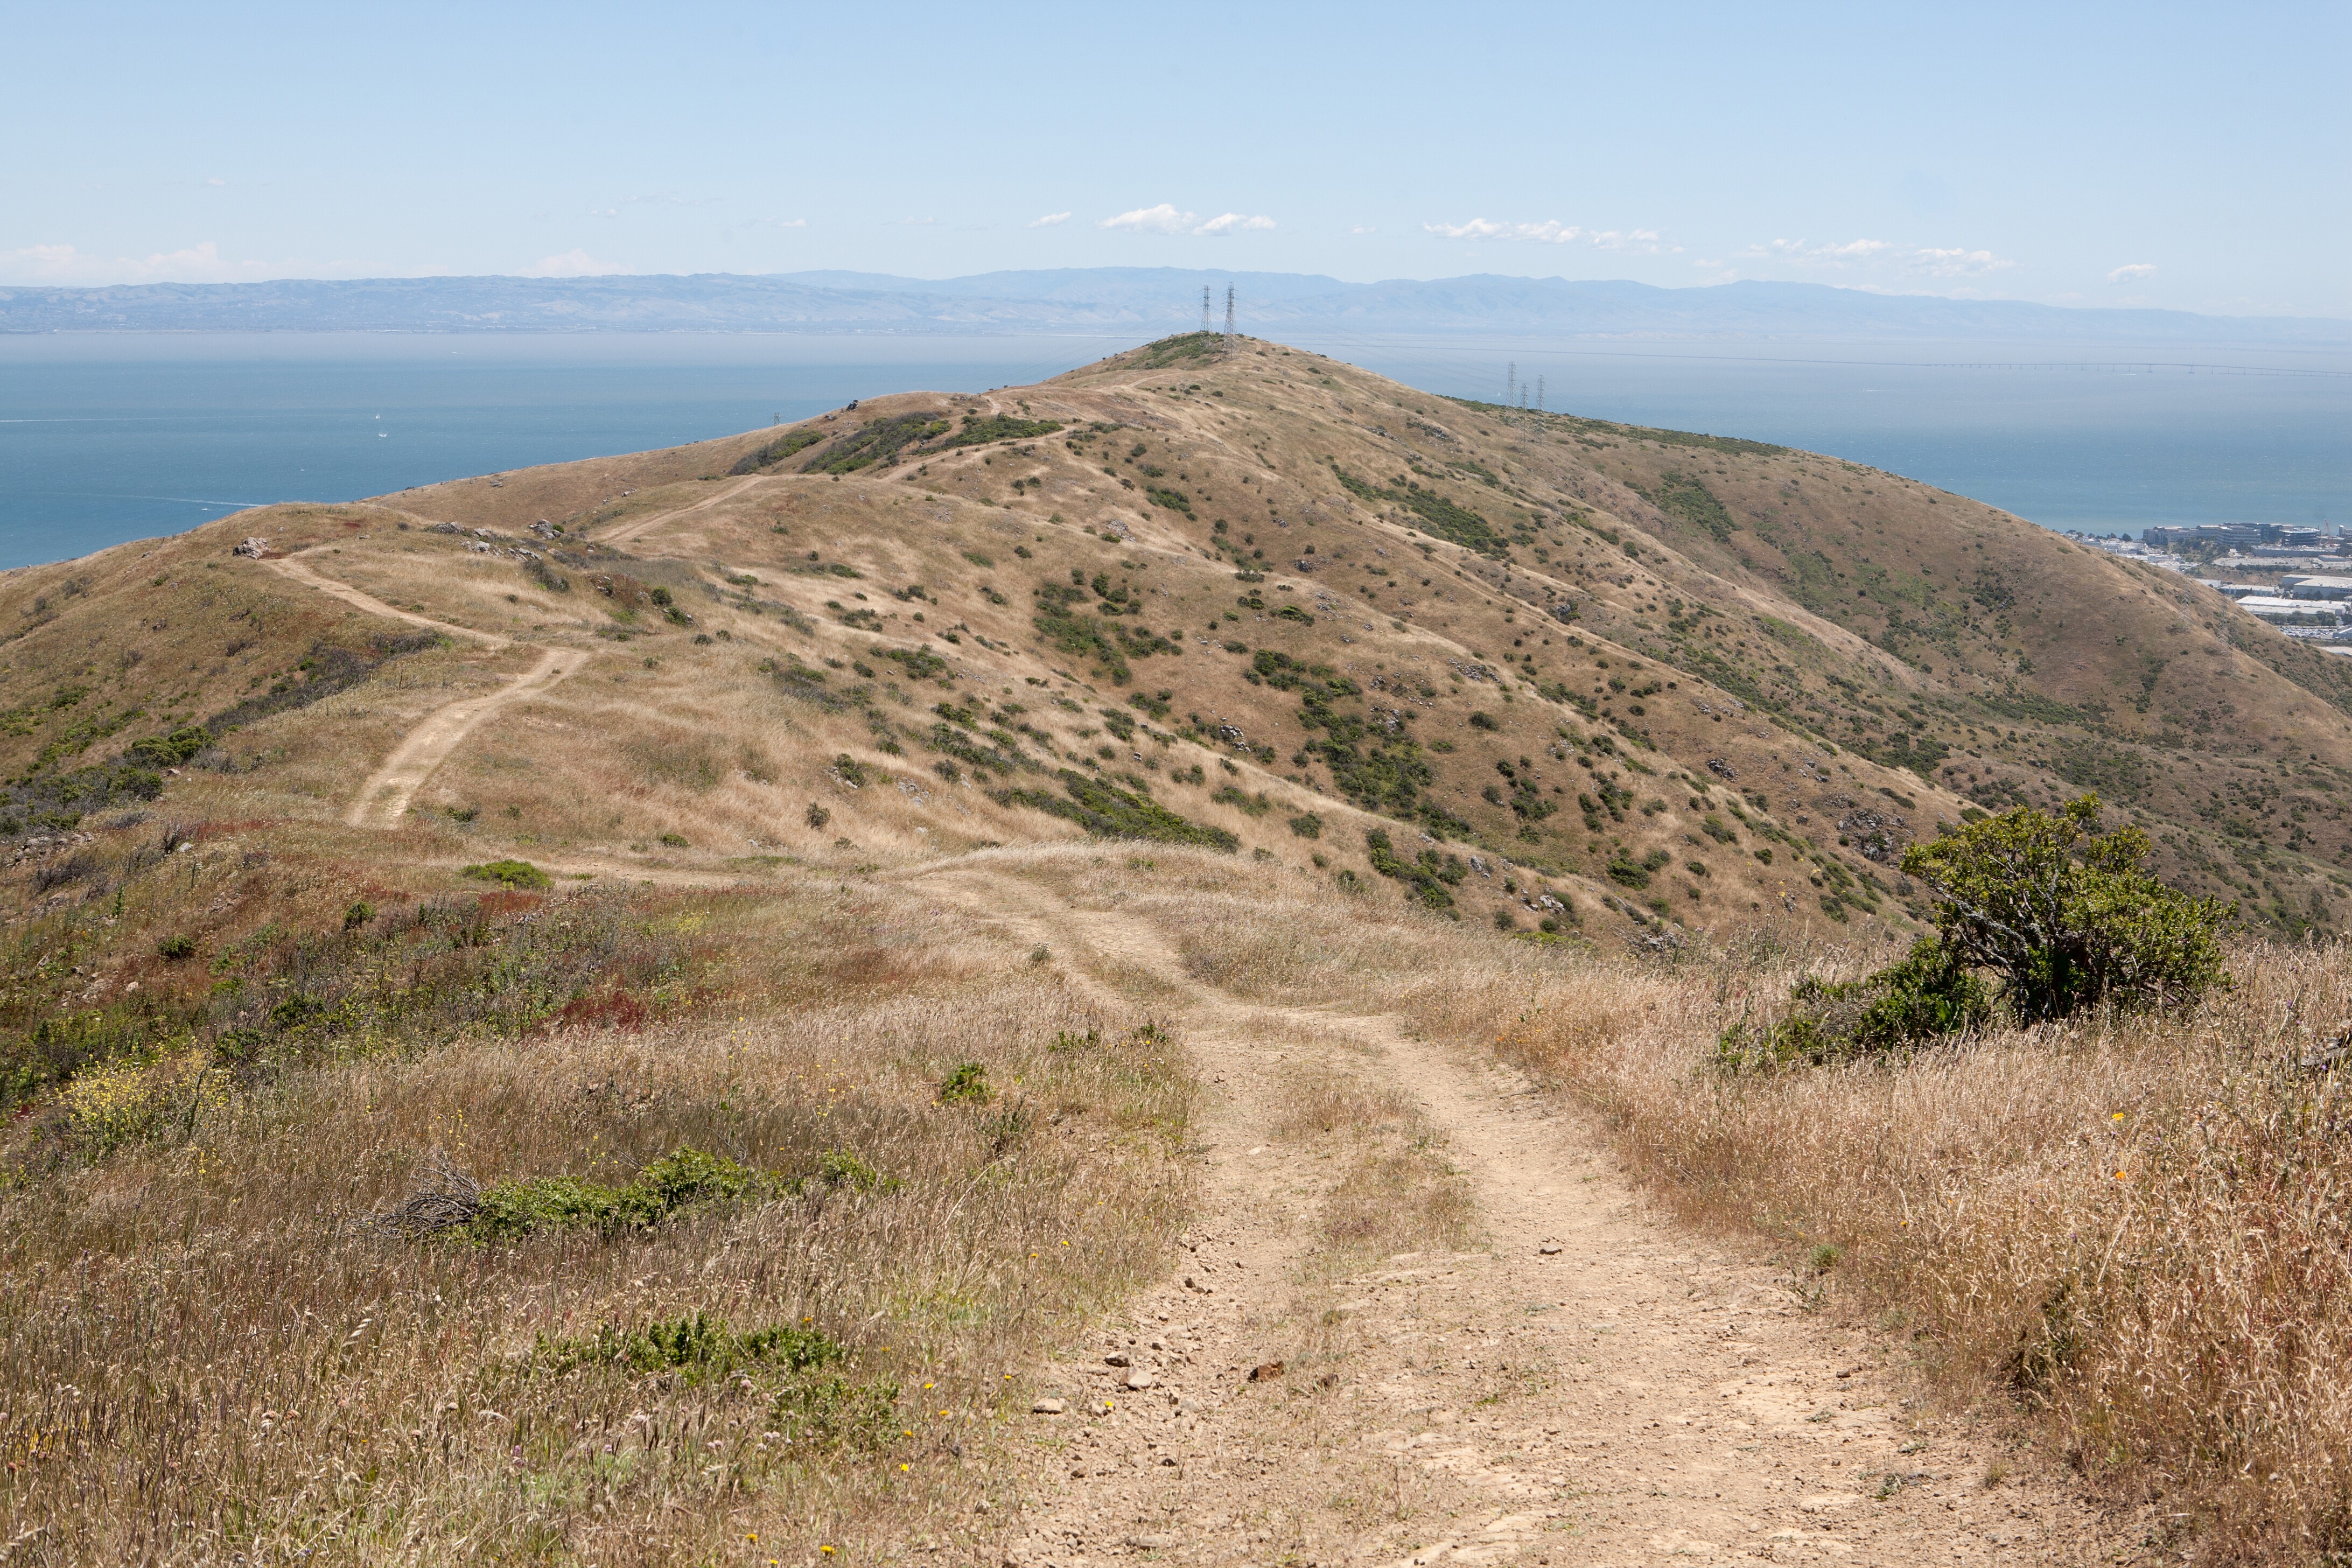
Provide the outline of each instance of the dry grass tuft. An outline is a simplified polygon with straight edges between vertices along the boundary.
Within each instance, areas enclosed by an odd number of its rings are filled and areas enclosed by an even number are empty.
[[[1769,1239],[1820,1303],[1885,1314],[1909,1330],[1921,1366],[1957,1401],[1988,1403],[2053,1436],[2091,1481],[2123,1497],[2158,1499],[2216,1562],[2322,1562],[2352,1547],[2352,1059],[2336,1047],[2352,1022],[2352,953],[2340,947],[2244,946],[2232,956],[2239,986],[2177,1019],[2111,1015],[2057,1027],[2002,1031],[1888,1063],[1727,1078],[1714,1066],[1714,1037],[1740,1016],[1778,1002],[1798,973],[1855,973],[1884,956],[1860,947],[1749,943],[1731,953],[1647,961],[1496,942],[1408,910],[1342,903],[1305,882],[1244,890],[1222,868],[1203,866],[1150,901],[1197,975],[1266,1001],[1398,1014],[1429,1037],[1478,1044],[1604,1113],[1632,1168],[1688,1221]],[[1379,1226],[1382,1173],[1370,1162],[1350,1174],[1368,1200],[1331,1205],[1335,1229]],[[1336,1093],[1332,1105],[1300,1108],[1305,1124],[1370,1115]]]
[[[960,1454],[985,1436],[1033,1352],[1156,1268],[1191,1192],[1178,1155],[1192,1092],[1173,1042],[1072,993],[1053,972],[948,942],[891,972],[915,921],[875,897],[864,942],[812,909],[769,905],[763,949],[781,962],[761,1016],[731,1025],[703,1008],[629,1029],[560,1026],[509,1038],[479,1028],[391,1054],[284,1066],[205,1110],[103,1146],[84,1142],[0,1203],[0,1268],[6,1279],[0,1530],[49,1561],[330,1557],[449,1560],[484,1542],[610,1564],[714,1559],[750,1532],[793,1551],[978,1528]],[[427,1187],[551,1176],[614,1184],[682,1145],[804,1181],[767,1201],[706,1202],[630,1233],[561,1230],[489,1244],[369,1223]],[[705,1380],[690,1368],[593,1363],[551,1373],[534,1359],[539,1342],[736,1345],[786,1328],[823,1334],[844,1359],[817,1372],[752,1361]],[[937,1105],[940,1076],[974,1059],[1007,1091],[984,1108]],[[1095,1043],[1055,1051],[1057,1034]]]

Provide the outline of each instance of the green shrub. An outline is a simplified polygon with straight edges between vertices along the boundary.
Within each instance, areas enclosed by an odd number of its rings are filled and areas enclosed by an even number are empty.
[[[646,1166],[633,1181],[620,1188],[567,1177],[540,1178],[496,1184],[482,1189],[467,1229],[478,1239],[517,1237],[543,1229],[586,1228],[619,1232],[649,1228],[681,1209],[698,1203],[740,1197],[761,1186],[763,1179],[731,1160],[691,1148],[683,1148]]]
[[[1254,795],[1246,795],[1234,784],[1226,784],[1212,794],[1211,800],[1231,805],[1253,817],[1262,816],[1271,810],[1273,804],[1268,796],[1262,792]]]
[[[374,918],[376,911],[372,904],[364,900],[358,900],[348,906],[344,913],[342,922],[343,929],[347,931],[359,930]]]
[[[950,448],[985,444],[1010,439],[1034,438],[1057,433],[1064,427],[1061,422],[1051,420],[1024,419],[1002,414],[985,416],[969,415],[964,416],[962,428],[940,445]]]
[[[943,416],[927,412],[914,412],[877,421],[837,440],[832,447],[803,464],[803,472],[841,475],[877,464],[892,465],[898,461],[901,450],[911,444],[919,444],[948,432],[950,425]]]
[[[2025,1021],[2056,1018],[2105,1001],[2133,1007],[2184,1006],[2230,980],[2222,968],[2219,932],[2237,906],[2179,892],[2144,868],[2151,846],[2145,831],[2128,826],[2101,836],[2097,795],[2088,793],[2052,814],[2025,806],[1969,825],[1906,851],[1901,868],[1931,889],[1939,939],[1963,965],[1991,971],[2001,981],[2003,1004]]]
[[[157,943],[158,955],[167,961],[179,962],[193,956],[197,947],[193,938],[184,934],[174,934],[163,937]]]
[[[659,842],[667,847],[678,848],[690,847],[690,841],[683,835],[673,831],[662,833],[659,837]]]
[[[1069,798],[1057,798],[1041,790],[1007,790],[991,795],[998,804],[1024,805],[1072,820],[1097,837],[1196,845],[1231,853],[1239,847],[1238,837],[1223,829],[1192,822],[1147,798],[1064,769],[1055,774]]]
[[[671,1321],[656,1321],[631,1330],[604,1322],[593,1335],[556,1338],[541,1335],[533,1349],[533,1363],[549,1373],[562,1373],[584,1368],[611,1368],[639,1375],[677,1371],[689,1386],[749,1366],[775,1367],[797,1373],[845,1360],[845,1349],[821,1331],[792,1326],[773,1326],[739,1334],[723,1321],[698,1313]]]
[[[830,1187],[846,1187],[857,1191],[890,1190],[899,1184],[896,1178],[886,1177],[853,1153],[844,1150],[830,1150],[820,1156],[816,1176]]]
[[[1320,815],[1309,812],[1288,818],[1288,825],[1294,835],[1309,839],[1319,839],[1324,824]]]
[[[544,889],[551,884],[547,874],[530,862],[516,859],[502,860],[462,868],[461,875],[475,879],[494,882],[509,889]]]
[[[1720,1061],[1731,1068],[1819,1064],[1892,1052],[1983,1026],[1994,1015],[1990,988],[1936,938],[1921,937],[1901,962],[1857,980],[1832,983],[1808,976],[1792,987],[1789,1015],[1757,1030],[1743,1023],[1726,1031],[1717,1043]]]
[[[752,473],[786,458],[826,438],[826,432],[813,428],[800,428],[740,459],[730,470],[730,474],[740,475]]]
[[[2133,1008],[2179,1008],[2231,982],[2221,967],[2219,931],[2235,906],[2184,895],[2147,871],[2147,836],[2131,826],[2099,835],[2097,798],[2087,794],[2053,814],[2028,806],[1978,820],[1906,851],[1902,869],[1932,889],[1937,935],[1920,938],[1900,963],[1857,980],[1832,984],[1809,978],[1792,988],[1788,1016],[1759,1030],[1738,1024],[1717,1039],[1718,1058],[1728,1067],[1811,1064],[1883,1054],[1980,1027],[2000,1011],[2026,1023],[2059,1018],[2100,1004]]]
[[[938,1098],[941,1104],[985,1104],[993,1093],[986,1080],[986,1068],[980,1062],[966,1062],[957,1067],[939,1086]]]
[[[1442,855],[1434,847],[1423,849],[1416,860],[1408,860],[1397,853],[1385,829],[1372,829],[1366,832],[1367,854],[1373,870],[1383,877],[1407,883],[1407,897],[1433,910],[1451,914],[1455,904],[1450,889],[1460,884],[1468,869],[1456,855]]]

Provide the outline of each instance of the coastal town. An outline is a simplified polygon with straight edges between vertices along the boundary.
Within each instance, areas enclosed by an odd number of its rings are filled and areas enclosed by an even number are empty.
[[[2242,610],[2275,626],[2289,637],[2329,645],[2326,651],[2352,657],[2352,533],[2326,527],[2245,522],[2148,527],[2140,539],[2068,533],[2077,542],[2188,575],[2234,600]]]

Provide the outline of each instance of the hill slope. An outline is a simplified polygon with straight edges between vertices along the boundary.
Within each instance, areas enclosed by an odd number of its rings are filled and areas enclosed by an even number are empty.
[[[1445,1538],[1486,1555],[1558,1527],[1593,1542],[1774,1544],[1833,1524],[1882,1560],[1921,1561],[2030,1508],[2044,1557],[2114,1555],[2073,1494],[2153,1476],[2226,1545],[2332,1532],[2346,1444],[2330,1380],[2273,1371],[2262,1325],[2312,1323],[2312,1366],[2344,1362],[2334,1168],[2340,953],[2243,943],[2227,1002],[2189,1018],[2012,1030],[1868,1070],[1734,1077],[1711,1069],[1718,1032],[1802,973],[1846,973],[1916,930],[1901,846],[1985,806],[2100,784],[2159,836],[2171,869],[2294,930],[2333,914],[2345,855],[2342,673],[2188,584],[2144,574],[1972,502],[1804,452],[1444,401],[1276,345],[1184,336],[991,398],[908,394],[701,446],[467,479],[348,506],[277,506],[174,538],[0,577],[0,828],[10,852],[0,994],[11,1471],[0,1528],[89,1562],[235,1533],[245,1555],[514,1539],[596,1563],[866,1560],[914,1541],[947,1563],[1034,1561],[1105,1538],[1224,1560],[1400,1558]],[[2030,1378],[2037,1429],[2077,1470],[2018,1462],[2014,1426],[1932,1422],[1907,1366],[1968,1398]],[[1708,1234],[1659,1228],[1603,1152]],[[2318,1172],[2291,1215],[2243,1172]],[[1685,1421],[1723,1391],[1727,1355],[1748,1369],[1724,1420]],[[1548,1088],[1612,1113],[1600,1122],[1549,1115]]]
[[[266,508],[174,539],[10,575],[0,587],[13,708],[1,731],[22,831],[103,804],[118,747],[200,723],[208,761],[163,791],[177,810],[315,824],[400,820],[413,855],[445,865],[499,856],[712,873],[761,856],[863,865],[1101,828],[1223,843],[1505,925],[1581,921],[1649,941],[1762,921],[1906,923],[1900,847],[1974,809],[2095,787],[2157,830],[2171,873],[2292,930],[2333,925],[2352,836],[2343,821],[2352,671],[2252,622],[2196,585],[2087,552],[1993,509],[1839,460],[1762,445],[1450,402],[1271,343],[1173,338],[1035,386],[982,396],[901,394],[774,432],[420,489],[358,506]],[[561,648],[562,670],[419,766],[391,815],[353,795],[406,728],[467,692],[488,692]],[[267,537],[263,560],[227,553],[247,534]]]

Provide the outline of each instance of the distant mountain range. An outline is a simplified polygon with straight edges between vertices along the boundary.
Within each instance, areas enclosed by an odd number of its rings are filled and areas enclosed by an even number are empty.
[[[2220,317],[2167,310],[2064,308],[2021,302],[1878,294],[1815,284],[1754,281],[1692,288],[1486,275],[1353,284],[1318,275],[1107,268],[989,273],[940,280],[832,270],[776,275],[614,276],[556,279],[501,276],[68,288],[0,288],[0,331],[725,331],[914,333],[1104,332],[1150,336],[1197,325],[1204,286],[1221,324],[1226,286],[1235,289],[1245,331],[1640,338],[1801,337],[2237,342],[2352,342],[2352,322],[2309,318]]]

